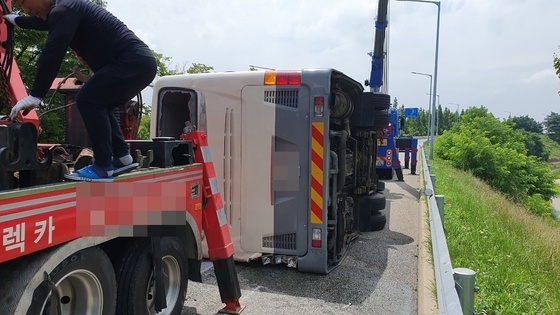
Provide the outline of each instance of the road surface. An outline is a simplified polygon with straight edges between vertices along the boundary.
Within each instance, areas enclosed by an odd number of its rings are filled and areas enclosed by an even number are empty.
[[[408,170],[403,170],[404,181],[387,180],[385,193],[387,200],[386,212],[388,223],[383,231],[362,233],[351,245],[347,256],[337,268],[327,275],[306,274],[284,266],[262,266],[260,262],[236,264],[239,279],[242,292],[241,302],[246,305],[243,315],[284,314],[357,314],[428,314],[423,307],[428,294],[428,305],[435,304],[430,300],[432,280],[425,280],[424,272],[421,264],[421,278],[418,282],[419,241],[422,248],[424,236],[421,232],[421,224],[425,221],[421,215],[425,208],[421,202],[420,175],[410,175]],[[216,314],[222,306],[211,263],[206,262],[203,266],[203,283],[189,282],[187,297],[182,315],[199,315]],[[417,174],[421,174],[421,165],[418,165]],[[419,312],[419,285],[421,294]]]

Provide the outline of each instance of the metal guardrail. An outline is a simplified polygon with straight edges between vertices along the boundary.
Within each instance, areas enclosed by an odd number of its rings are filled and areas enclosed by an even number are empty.
[[[433,185],[428,162],[422,145],[422,156],[425,184],[425,192],[428,202],[432,247],[436,285],[438,309],[438,314],[448,314],[452,315],[463,314],[461,304],[455,284],[454,274],[448,249],[442,221],[436,200],[434,185]]]

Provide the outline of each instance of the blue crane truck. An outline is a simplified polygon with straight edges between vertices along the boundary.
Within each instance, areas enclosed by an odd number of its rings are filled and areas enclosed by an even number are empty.
[[[375,24],[374,50],[371,55],[372,61],[370,79],[364,83],[370,87],[370,91],[363,94],[362,98],[363,102],[372,102],[374,110],[372,114],[376,123],[376,127],[378,131],[376,137],[376,173],[379,179],[392,179],[394,169],[398,180],[403,180],[403,176],[399,158],[399,148],[403,151],[408,158],[408,152],[412,151],[413,155],[411,173],[415,174],[416,159],[415,161],[416,150],[412,150],[412,146],[416,139],[409,137],[400,137],[400,130],[404,121],[399,117],[398,110],[390,105],[390,98],[386,84],[384,87],[384,80],[387,70],[384,66],[385,57],[386,53],[385,48],[385,38],[388,22],[387,18],[388,14],[388,0],[379,0],[378,4],[377,17]],[[408,163],[410,159],[405,159],[405,168],[408,168]]]

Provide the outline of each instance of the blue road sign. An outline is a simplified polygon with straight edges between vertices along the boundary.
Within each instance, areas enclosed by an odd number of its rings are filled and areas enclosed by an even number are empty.
[[[417,118],[418,116],[418,108],[405,108],[405,117],[408,118]]]

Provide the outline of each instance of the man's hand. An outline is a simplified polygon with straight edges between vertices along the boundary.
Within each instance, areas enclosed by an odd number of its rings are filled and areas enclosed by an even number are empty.
[[[27,115],[31,109],[35,108],[35,107],[41,103],[41,99],[30,95],[26,97],[17,102],[15,106],[13,107],[9,117],[14,122],[17,117],[18,113],[22,110],[24,111],[23,115]]]
[[[17,26],[18,26],[15,20],[16,20],[17,16],[18,17],[20,16],[17,14],[12,13],[3,16],[5,20],[11,23],[12,25]]]

